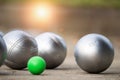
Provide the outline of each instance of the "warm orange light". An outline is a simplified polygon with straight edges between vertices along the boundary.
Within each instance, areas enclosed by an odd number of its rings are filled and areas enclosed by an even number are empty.
[[[57,14],[56,16],[57,11],[56,7],[54,5],[46,3],[28,3],[30,4],[26,4],[25,7],[24,12],[23,21],[27,28],[28,26],[29,30],[30,28],[34,28],[38,29],[47,30],[52,29],[50,28],[54,27],[54,26],[56,22],[56,18]]]
[[[47,5],[36,5],[35,7],[34,5],[32,12],[34,14],[31,14],[35,17],[33,18],[36,19],[38,21],[43,21],[41,22],[46,21],[44,22],[50,21],[52,15],[52,11],[53,11],[51,7]]]
[[[37,9],[36,7],[35,13],[36,11],[36,16],[38,16],[40,18],[45,18],[49,16],[49,10],[44,7],[38,7]]]

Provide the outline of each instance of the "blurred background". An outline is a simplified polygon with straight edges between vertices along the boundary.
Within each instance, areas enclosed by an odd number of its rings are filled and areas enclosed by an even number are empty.
[[[67,40],[73,43],[74,44],[77,42],[79,38],[86,34],[91,33],[100,33],[106,36],[111,37],[119,37],[120,33],[119,28],[120,30],[120,0],[0,0],[0,31],[2,31],[4,33],[8,32],[12,30],[19,29],[27,31],[36,36],[37,35],[44,32],[48,32],[47,31],[56,33],[60,35]]]
[[[120,33],[119,29],[120,27],[120,0],[0,0],[0,30],[4,32],[5,33],[11,30],[17,29],[21,29],[29,31],[34,33],[41,32],[46,32],[46,31],[58,33],[64,36],[64,35],[73,36],[79,37],[85,34],[92,33],[101,33],[106,35],[107,36],[118,36]]]

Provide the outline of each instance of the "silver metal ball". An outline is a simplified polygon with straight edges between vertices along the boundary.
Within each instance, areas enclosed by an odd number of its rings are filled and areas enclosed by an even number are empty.
[[[3,37],[4,35],[4,33],[2,32],[0,32],[0,37]]]
[[[47,66],[45,67],[48,69],[52,69],[58,67],[64,60],[65,59],[67,50],[65,41],[59,36],[55,34],[50,32],[45,32],[47,33],[44,33],[40,35],[35,38],[37,42],[38,46],[38,55],[44,58],[46,62]]]
[[[7,50],[6,45],[2,37],[0,37],[0,67],[2,65],[7,55]]]
[[[19,70],[25,68],[26,68],[27,64],[27,63],[29,59],[30,58],[34,56],[36,56],[38,51],[37,50],[37,44],[35,40],[32,36],[25,32],[20,30],[14,30],[16,31],[12,31],[8,33],[3,37],[7,46],[7,59],[5,60],[5,64],[9,67],[13,69],[17,69]]]
[[[113,60],[114,56],[114,49],[111,43],[107,38],[102,35],[98,34],[89,34],[85,36],[80,39],[75,47],[75,50],[74,54],[76,61],[79,66],[80,67],[85,71],[91,73],[99,73],[106,70],[111,64]]]

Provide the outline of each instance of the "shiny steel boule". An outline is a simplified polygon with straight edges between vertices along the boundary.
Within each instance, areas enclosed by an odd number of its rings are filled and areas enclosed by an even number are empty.
[[[64,60],[66,56],[66,52],[67,50],[66,45],[63,39],[59,36],[53,33],[47,32],[45,33],[44,33],[36,37],[36,39],[38,46],[38,55],[45,59],[47,65],[46,66],[47,69],[52,69],[58,67]]]
[[[3,39],[1,33],[0,35],[0,67],[2,65],[7,55],[7,50],[6,45]]]
[[[0,36],[3,37],[4,35],[4,33],[2,32],[0,32]]]
[[[76,61],[79,66],[80,67],[85,71],[91,73],[99,73],[106,70],[111,64],[113,60],[114,56],[114,49],[111,43],[107,38],[102,35],[98,34],[89,34],[85,36],[80,39],[75,47],[75,50],[74,54]]]
[[[26,68],[28,60],[33,56],[36,56],[37,54],[37,44],[35,40],[32,36],[25,32],[20,30],[14,30],[16,31],[12,31],[8,33],[3,37],[7,46],[7,59],[5,60],[5,64],[9,67],[13,69],[17,69],[19,70],[25,68]]]

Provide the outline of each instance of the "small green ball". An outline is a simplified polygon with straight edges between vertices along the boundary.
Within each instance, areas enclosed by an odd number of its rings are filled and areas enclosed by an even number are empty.
[[[35,57],[30,58],[27,64],[27,65],[29,72],[30,72],[35,75],[39,75],[40,74],[44,71],[46,67],[46,63],[44,59],[43,58],[38,56],[33,56]]]

